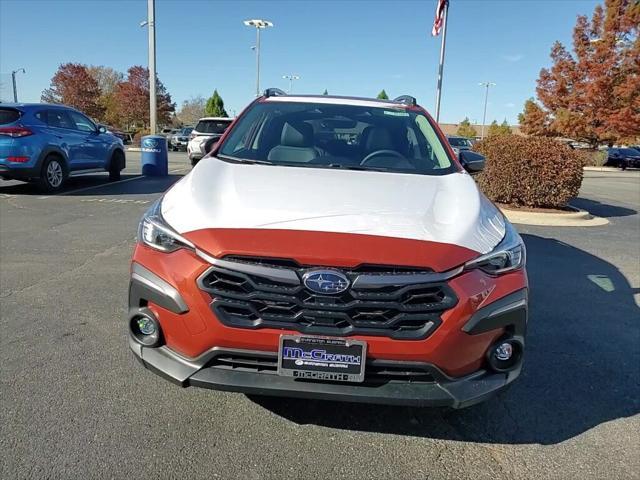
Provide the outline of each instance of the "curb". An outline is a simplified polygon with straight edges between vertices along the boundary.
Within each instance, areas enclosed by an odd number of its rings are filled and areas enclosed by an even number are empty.
[[[609,224],[609,219],[593,216],[588,211],[569,206],[574,212],[567,213],[548,213],[513,210],[500,207],[500,209],[510,222],[518,224],[522,224],[536,226],[556,226],[579,227],[601,226]]]
[[[621,171],[619,168],[602,166],[601,167],[595,166],[584,166],[583,169],[585,171],[589,171],[610,172],[617,172]]]

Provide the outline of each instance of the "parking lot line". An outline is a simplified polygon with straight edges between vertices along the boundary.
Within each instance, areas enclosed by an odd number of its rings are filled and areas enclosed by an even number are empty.
[[[138,176],[134,177],[112,182],[96,185],[90,186],[68,191],[61,192],[53,195],[37,197],[41,200],[51,198],[52,196],[67,195],[90,190],[107,186],[114,185],[131,181],[143,178],[143,174]],[[188,170],[188,168],[179,168],[168,171],[171,173],[176,173]]]
[[[38,197],[38,199],[46,199],[50,198],[54,196],[74,194],[75,193],[86,191],[107,186],[114,185],[131,181],[139,179],[144,176],[140,175],[139,176],[117,181],[100,184],[68,191],[64,191],[53,195],[45,196]]]

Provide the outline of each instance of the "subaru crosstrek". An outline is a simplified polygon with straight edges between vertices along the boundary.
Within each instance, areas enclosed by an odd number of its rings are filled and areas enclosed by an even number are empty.
[[[125,156],[122,140],[107,132],[105,126],[98,126],[81,112],[67,106],[48,104],[1,104],[0,109],[0,177],[6,180],[13,179],[36,182],[42,190],[50,192],[61,190],[68,176],[75,173],[85,173],[97,171],[108,171],[110,180],[119,180],[121,170],[125,168]]]
[[[524,243],[514,228],[480,191],[466,170],[478,170],[482,164],[461,165],[434,120],[408,95],[393,101],[325,96],[292,96],[270,89],[246,109],[207,157],[157,201],[142,218],[131,266],[128,323],[131,349],[145,367],[180,385],[268,395],[393,404],[463,407],[485,400],[511,383],[520,373],[524,354],[528,292]]]

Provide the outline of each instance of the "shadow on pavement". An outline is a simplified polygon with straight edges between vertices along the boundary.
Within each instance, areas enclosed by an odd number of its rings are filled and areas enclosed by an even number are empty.
[[[138,195],[162,193],[183,176],[173,174],[163,177],[143,177],[139,174],[123,174],[119,182],[109,182],[107,175],[85,175],[69,178],[63,190],[55,194],[49,194],[41,192],[35,184],[12,182],[8,185],[0,184],[0,194],[18,195],[47,196],[51,195],[62,196],[101,196],[124,195]]]
[[[628,208],[610,205],[589,199],[583,198],[575,198],[569,203],[576,207],[587,211],[593,215],[607,218],[628,216],[635,215],[638,211]]]
[[[528,269],[531,287],[529,329],[525,364],[522,375],[509,390],[485,403],[464,410],[424,409],[251,396],[251,400],[269,410],[298,424],[312,424],[341,429],[378,432],[472,442],[520,444],[530,443],[555,444],[572,438],[605,422],[635,415],[640,411],[639,388],[640,366],[640,311],[633,298],[633,292],[625,277],[612,265],[593,255],[556,240],[532,235],[523,235],[528,249]]]

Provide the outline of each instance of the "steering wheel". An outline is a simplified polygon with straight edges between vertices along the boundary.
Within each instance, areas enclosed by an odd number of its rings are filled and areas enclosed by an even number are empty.
[[[360,163],[361,166],[363,166],[372,159],[378,156],[383,156],[381,155],[390,156],[394,156],[403,160],[405,160],[405,157],[403,155],[396,151],[388,149],[381,149],[383,150],[378,150],[371,153],[366,156]]]

